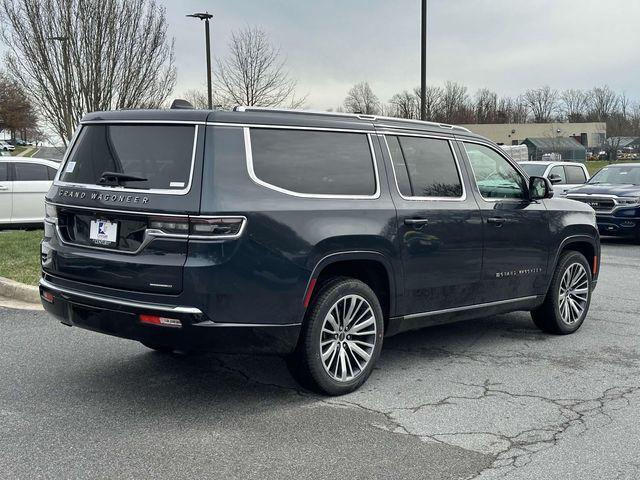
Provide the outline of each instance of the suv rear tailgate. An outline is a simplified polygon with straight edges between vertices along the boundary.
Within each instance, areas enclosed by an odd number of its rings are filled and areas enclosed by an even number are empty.
[[[183,268],[187,259],[188,247],[187,233],[189,215],[198,215],[200,207],[202,157],[205,130],[199,122],[161,123],[146,123],[143,119],[132,124],[116,121],[83,124],[54,184],[47,196],[47,215],[42,252],[42,266],[44,272],[55,276],[102,286],[139,292],[176,294],[182,291]]]

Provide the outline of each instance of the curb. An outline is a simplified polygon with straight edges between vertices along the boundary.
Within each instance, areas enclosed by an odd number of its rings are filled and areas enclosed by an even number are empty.
[[[4,277],[0,277],[0,296],[33,304],[39,304],[41,303],[40,299],[39,288],[35,286],[27,285]]]

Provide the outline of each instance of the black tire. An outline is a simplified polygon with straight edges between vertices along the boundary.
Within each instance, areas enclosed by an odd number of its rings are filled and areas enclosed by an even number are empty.
[[[368,285],[358,280],[345,277],[336,277],[326,282],[321,286],[307,312],[296,351],[288,360],[288,365],[291,372],[302,386],[327,395],[342,395],[358,389],[369,377],[380,354],[384,333],[383,313],[378,298]],[[321,341],[331,341],[332,335],[327,338],[326,329],[323,333],[323,327],[330,311],[339,302],[344,302],[347,296],[355,296],[356,301],[365,300],[360,304],[363,314],[362,318],[371,318],[367,312],[367,306],[371,311],[374,322],[370,327],[362,328],[359,332],[366,332],[375,325],[375,334],[366,337],[366,341],[373,343],[373,348],[369,351],[370,357],[366,363],[361,355],[356,357],[357,351],[352,346],[354,342],[363,337],[355,337],[366,333],[347,335],[349,331],[355,332],[358,323],[357,314],[344,328],[339,339],[334,342],[337,346],[333,349],[338,357],[333,365],[342,373],[345,363],[341,367],[336,364],[343,359],[339,355],[350,355],[346,361],[348,365],[346,369],[347,375],[351,366],[351,379],[338,380],[330,374],[321,357],[322,352]],[[335,345],[329,345],[325,353]],[[359,370],[360,360],[364,365]]]
[[[589,263],[581,253],[574,251],[566,251],[560,255],[551,283],[543,304],[531,312],[532,320],[539,329],[547,333],[562,335],[574,333],[581,327],[588,312],[590,304],[592,291],[591,286],[592,276]],[[579,272],[581,267],[586,275],[587,288],[586,295],[586,301],[577,302],[572,295],[572,300],[576,304],[576,308],[582,307],[584,311],[579,315],[572,313],[561,313],[561,284],[565,275],[571,267]],[[577,317],[572,321],[566,321],[567,315]],[[569,301],[565,297],[564,304]]]
[[[139,342],[142,344],[146,347],[160,353],[167,354],[169,354],[174,353],[176,349],[173,347],[168,346],[144,342]]]

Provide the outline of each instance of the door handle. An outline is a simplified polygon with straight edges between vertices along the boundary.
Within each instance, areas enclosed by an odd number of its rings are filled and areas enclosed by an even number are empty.
[[[501,227],[506,221],[506,219],[501,217],[491,217],[487,218],[487,224],[492,224],[498,227]]]
[[[428,219],[424,218],[405,218],[404,221],[405,225],[412,226],[418,226],[420,227],[425,225],[428,224]]]
[[[2,185],[0,185],[0,191],[5,191],[9,189],[9,187]]]

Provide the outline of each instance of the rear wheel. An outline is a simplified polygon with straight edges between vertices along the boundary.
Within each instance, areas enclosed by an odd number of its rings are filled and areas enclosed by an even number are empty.
[[[568,251],[562,254],[558,262],[549,290],[542,306],[531,312],[534,323],[543,331],[555,334],[569,334],[578,330],[584,321],[589,309],[591,297],[591,282],[592,278],[589,264],[586,259],[580,252]]]
[[[290,367],[297,379],[305,386],[329,395],[342,395],[356,390],[367,380],[381,352],[384,329],[383,316],[379,301],[374,292],[364,283],[355,279],[341,277],[333,279],[324,284],[310,307],[302,328],[301,336],[296,353],[290,360]]]

